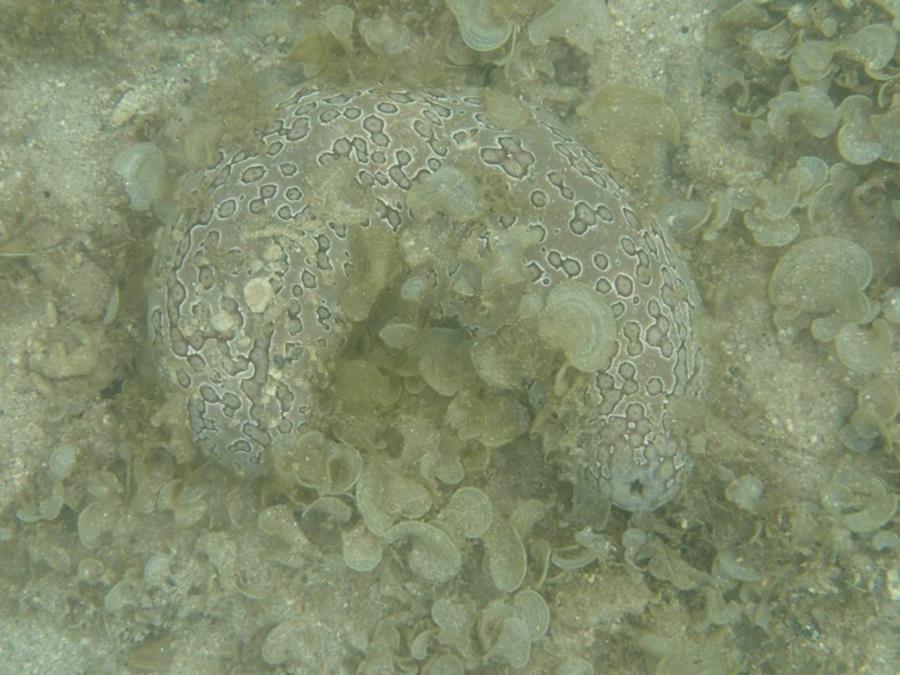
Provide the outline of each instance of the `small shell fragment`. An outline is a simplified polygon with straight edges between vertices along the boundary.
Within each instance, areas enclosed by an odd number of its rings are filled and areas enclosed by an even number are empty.
[[[271,285],[266,279],[256,277],[247,281],[243,290],[245,300],[250,311],[258,314],[264,312],[268,306],[274,295]]]
[[[138,211],[144,211],[154,208],[157,212],[171,189],[165,156],[155,144],[148,142],[143,142],[129,146],[117,154],[113,160],[113,169],[123,180],[125,190],[129,198],[131,208]]]
[[[110,292],[106,307],[101,321],[104,325],[108,325],[114,322],[118,313],[120,295],[118,286],[113,286]]]

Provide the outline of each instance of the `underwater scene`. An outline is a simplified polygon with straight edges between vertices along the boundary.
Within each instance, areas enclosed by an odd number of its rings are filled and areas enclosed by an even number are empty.
[[[0,0],[0,674],[565,675],[891,674],[900,672],[900,97],[899,0]]]

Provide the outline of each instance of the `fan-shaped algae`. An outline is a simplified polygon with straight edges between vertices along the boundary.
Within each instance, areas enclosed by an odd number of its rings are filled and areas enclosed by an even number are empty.
[[[512,35],[514,26],[510,20],[496,14],[496,0],[445,0],[448,7],[453,13],[457,20],[462,38],[466,45],[476,51],[490,51],[501,47]]]
[[[409,542],[411,549],[408,555],[408,564],[411,570],[425,580],[437,583],[446,582],[458,574],[462,565],[460,552],[453,540],[439,528],[426,523],[415,521],[406,521],[393,526],[386,533],[386,537],[389,542]]]
[[[362,573],[369,572],[376,568],[382,559],[382,548],[377,538],[370,533],[365,527],[358,526],[342,535],[342,557],[345,563],[351,570]]]
[[[835,351],[838,359],[852,371],[861,374],[869,374],[879,371],[889,359],[891,350],[891,336],[887,322],[882,319],[876,319],[870,326],[865,327],[854,324],[848,324],[842,327],[835,336]]]
[[[794,122],[815,138],[826,138],[832,135],[838,126],[840,116],[827,94],[821,90],[811,86],[802,86],[799,90],[785,92],[769,101],[768,125],[775,137],[783,141],[790,137]]]
[[[382,14],[379,18],[361,17],[358,23],[358,28],[360,35],[365,43],[373,52],[384,55],[398,55],[409,47],[410,39],[409,29],[405,26],[396,22],[386,14]]]
[[[377,536],[385,536],[395,521],[403,518],[415,519],[424,515],[431,506],[432,499],[428,490],[422,485],[406,476],[402,470],[398,470],[394,462],[382,458],[382,462],[366,462],[356,486],[356,498],[359,511],[369,530]]]
[[[424,666],[423,675],[464,675],[465,671],[464,663],[457,657],[450,654],[443,654],[430,661]]]
[[[527,569],[527,561],[525,547],[519,534],[506,519],[495,517],[487,531],[481,537],[487,551],[489,573],[497,589],[506,592],[511,592],[517,589],[523,582]]]
[[[351,521],[354,514],[353,510],[345,501],[333,496],[324,496],[314,501],[305,508],[300,518],[300,527],[311,543],[324,553],[337,551],[341,546],[340,534]]]
[[[615,347],[617,330],[616,319],[610,306],[590,288],[581,284],[567,282],[556,286],[549,294],[539,324],[540,336],[551,346],[562,350],[571,364],[579,370],[590,373],[607,368]]]
[[[484,535],[493,520],[493,511],[490,500],[482,490],[474,487],[464,487],[455,491],[446,505],[441,511],[440,518],[452,531],[466,538],[478,538]]]
[[[851,414],[847,424],[840,430],[840,438],[843,445],[854,452],[866,452],[872,449],[880,438],[883,442],[885,451],[890,453],[896,440],[895,419],[900,409],[900,396],[896,382],[888,376],[879,376],[869,381],[860,388],[857,397],[857,409]]]
[[[535,591],[528,589],[517,592],[513,599],[513,608],[516,615],[522,620],[528,631],[528,640],[533,643],[543,638],[549,628],[551,616],[549,607],[543,597]]]
[[[818,237],[795,244],[780,258],[769,281],[769,299],[776,308],[774,321],[781,329],[802,327],[810,322],[812,336],[821,341],[832,341],[841,328],[849,323],[864,321],[870,313],[870,302],[863,292],[872,278],[872,262],[866,251],[854,242],[834,237]]]
[[[613,30],[613,20],[609,13],[604,0],[557,0],[553,7],[531,20],[527,27],[527,36],[533,45],[544,45],[552,38],[563,38],[571,44],[588,53],[593,53],[595,43]]]
[[[273,447],[273,465],[279,481],[292,480],[304,486],[314,488],[322,494],[339,494],[349,491],[355,483],[361,471],[362,460],[357,450],[345,444],[327,439],[320,431],[309,431],[292,441],[284,440]]]
[[[843,515],[841,519],[844,524],[850,531],[858,533],[871,532],[881,527],[891,520],[896,512],[898,504],[898,496],[888,490],[886,486],[880,481],[874,481],[875,486],[863,509]]]
[[[851,463],[845,461],[840,465],[822,491],[821,500],[824,508],[833,515],[850,531],[858,533],[872,532],[880,528],[892,519],[898,507],[898,497],[881,479],[864,475]]]

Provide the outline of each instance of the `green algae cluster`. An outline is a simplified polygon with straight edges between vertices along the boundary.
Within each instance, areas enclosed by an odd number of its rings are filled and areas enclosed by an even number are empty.
[[[856,408],[852,413],[840,433],[841,441],[846,448],[856,452],[866,452],[873,449],[879,443],[883,444],[885,452],[896,452],[895,445],[900,439],[900,428],[898,428],[897,417],[900,412],[900,396],[896,379],[882,374],[866,382],[858,391]]]
[[[870,303],[864,292],[872,278],[872,263],[867,253],[859,246],[850,241],[832,237],[820,237],[805,240],[791,247],[779,260],[769,281],[769,300],[776,308],[773,318],[776,325],[783,330],[808,323],[813,337],[821,341],[831,341],[845,325],[866,320],[871,312]]]
[[[719,86],[733,106],[733,114],[746,130],[745,138],[767,156],[768,174],[751,182],[708,185],[706,199],[675,200],[662,210],[680,232],[712,242],[729,226],[742,227],[758,245],[772,250],[773,267],[767,285],[773,323],[781,335],[800,339],[807,334],[824,345],[851,374],[860,392],[895,368],[896,339],[890,290],[896,283],[898,269],[896,240],[900,113],[898,82],[896,7],[891,3],[839,2],[794,3],[760,3],[744,0],[721,4],[711,39],[720,49]],[[858,412],[843,434],[852,447],[866,446],[859,433],[871,440],[886,437],[860,422],[865,413]],[[726,40],[734,40],[740,47],[726,48]]]
[[[900,137],[896,133],[900,102],[896,87],[896,33],[888,15],[873,10],[865,3],[758,3],[742,0],[721,5],[713,41],[732,36],[742,48],[729,52],[720,67],[721,87],[733,91],[737,82],[739,94],[734,100],[745,123],[749,123],[754,143],[770,146],[774,166],[794,163],[805,150],[817,149],[818,154],[806,153],[832,171],[840,164],[871,167],[885,186],[895,184]],[[768,246],[782,246],[803,235],[825,234],[826,225],[814,209],[799,220],[791,218],[790,235],[784,232],[788,209],[803,204],[795,199],[780,209],[767,206],[768,215],[761,223],[758,209],[742,207],[745,224],[759,243]],[[829,180],[812,188],[823,193],[845,192],[836,181]],[[732,185],[726,187],[739,191],[746,186]],[[761,194],[762,201],[774,204],[768,196]],[[781,189],[784,179],[772,182]],[[855,186],[862,180],[855,174]]]
[[[536,46],[543,46],[552,38],[564,39],[569,43],[586,52],[592,52],[595,43],[610,32],[612,25],[612,19],[604,3],[585,0],[561,0],[555,3],[529,2],[519,3],[502,0],[444,0],[447,6],[456,18],[461,39],[468,48],[478,52],[489,52],[503,47],[515,32],[523,29],[529,41]]]
[[[821,494],[826,521],[836,540],[859,538],[886,552],[896,533],[897,483],[874,478],[896,472],[898,432],[896,294],[900,255],[897,198],[900,181],[897,158],[900,100],[896,91],[900,66],[897,55],[898,5],[888,2],[826,2],[792,3],[736,1],[720,4],[711,37],[721,59],[710,67],[730,110],[735,136],[755,149],[765,168],[758,174],[734,174],[732,182],[698,180],[689,197],[671,200],[661,213],[686,240],[716,245],[726,253],[721,237],[734,233],[766,273],[769,308],[765,315],[790,354],[804,353],[841,374],[853,405],[835,410],[840,433],[827,435],[827,463],[847,462]],[[762,549],[747,546],[723,541],[718,547],[713,574],[742,583],[745,593],[772,563]],[[748,515],[765,513],[772,495],[757,474],[737,475],[728,482],[724,496]],[[862,557],[893,579],[891,563],[863,552]],[[758,468],[773,460],[764,452],[756,459]],[[738,443],[730,446],[736,457],[742,452]],[[754,617],[757,626],[768,625],[760,615]],[[801,523],[800,507],[790,516]],[[856,550],[848,543],[839,556]],[[791,543],[803,550],[800,536]]]

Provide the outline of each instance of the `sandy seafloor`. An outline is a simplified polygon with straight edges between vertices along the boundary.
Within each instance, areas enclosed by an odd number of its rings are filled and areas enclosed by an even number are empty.
[[[406,55],[374,55],[355,33],[351,51],[317,68],[297,61],[293,47],[305,26],[322,15],[329,2],[224,2],[189,0],[67,2],[0,0],[0,673],[88,673],[401,672],[410,665],[409,644],[428,624],[428,608],[443,592],[403,578],[403,567],[363,579],[331,560],[266,575],[275,597],[236,592],[232,572],[267,556],[231,530],[224,511],[252,509],[261,499],[252,486],[205,487],[201,517],[180,523],[134,486],[130,460],[162,442],[152,432],[169,413],[154,397],[144,343],[142,283],[157,222],[151,214],[134,212],[112,165],[115,154],[136,141],[153,141],[168,155],[173,173],[192,163],[182,139],[209,115],[259,114],[248,96],[348,69],[410,88],[421,82],[450,89],[490,80],[499,90],[543,101],[611,163],[645,215],[676,199],[705,199],[724,187],[747,191],[765,177],[777,182],[786,162],[809,153],[837,163],[833,137],[812,142],[778,160],[748,140],[746,119],[735,113],[735,88],[718,91],[715,80],[724,65],[759,67],[747,79],[775,79],[769,91],[751,86],[752,106],[764,106],[787,72],[783,57],[769,73],[746,59],[736,38],[711,40],[720,5],[700,0],[609,0],[614,27],[587,53],[560,40],[536,48],[524,36],[509,68],[485,65],[491,57],[470,55],[472,63],[450,65],[442,49],[457,25],[439,0],[357,2],[357,16],[387,14],[413,31]],[[778,335],[766,286],[781,250],[757,244],[736,212],[714,240],[688,234],[681,241],[704,300],[703,339],[708,360],[706,435],[684,494],[660,511],[639,517],[615,510],[605,529],[612,547],[604,560],[554,576],[538,588],[551,610],[550,631],[532,646],[526,673],[556,673],[573,657],[593,665],[594,673],[893,673],[900,670],[900,565],[896,516],[869,532],[851,532],[825,498],[839,469],[847,510],[864,508],[876,477],[891,494],[900,487],[898,462],[882,441],[867,453],[849,453],[837,439],[868,376],[855,375],[807,331]],[[609,138],[614,157],[606,157],[604,135],[592,134],[588,103],[605,83],[656,91],[679,123],[678,138],[644,140],[630,153]],[[826,234],[851,239],[866,249],[874,263],[871,299],[899,283],[897,222],[874,207],[869,221],[842,217],[803,226],[800,238]],[[673,561],[668,580],[625,563],[620,537],[628,526],[654,534]],[[57,505],[47,463],[59,447],[75,447],[78,457]],[[79,538],[79,515],[94,501],[110,509],[109,526],[98,541]],[[846,23],[856,11],[889,26],[891,18],[873,2],[815,3]],[[727,487],[743,476],[759,480],[764,492],[750,514],[728,497]],[[307,646],[288,656],[260,656],[267,635],[280,626]],[[712,562],[724,546],[751,570],[744,581],[723,579]],[[896,169],[884,163],[857,169],[864,178],[883,170],[882,193],[897,200]],[[502,661],[475,658],[473,672],[513,672]],[[169,566],[161,583],[145,564],[159,554]],[[898,360],[895,348],[880,372],[897,382]],[[187,448],[169,449],[179,463],[203,464]],[[214,543],[225,540],[238,559],[223,562]],[[259,90],[240,84],[260,79]]]

